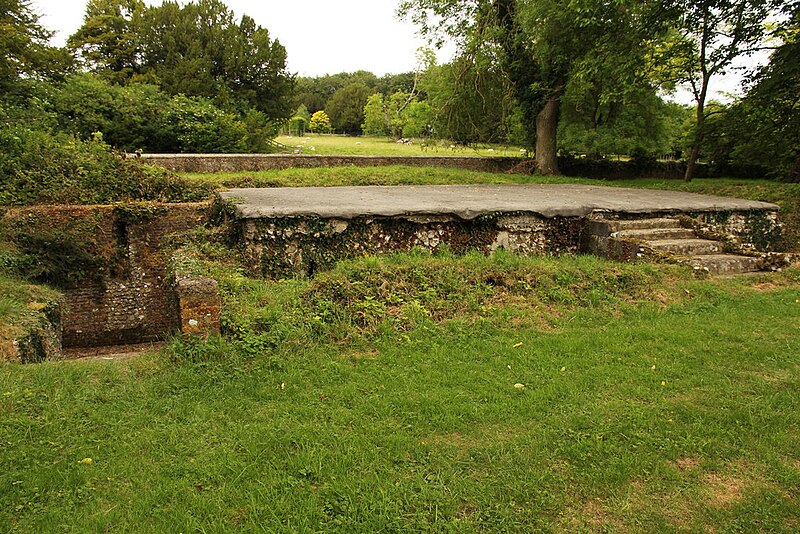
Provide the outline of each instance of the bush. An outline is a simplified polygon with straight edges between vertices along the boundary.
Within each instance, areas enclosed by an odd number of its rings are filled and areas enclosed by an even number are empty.
[[[162,168],[141,163],[114,151],[97,136],[93,141],[83,141],[62,133],[56,134],[20,126],[0,127],[0,205],[19,205],[43,203],[55,203],[92,204],[134,200],[176,202],[205,200],[211,191],[208,187],[193,186]]]
[[[243,124],[237,120],[235,116],[219,109],[206,99],[181,95],[177,95],[171,99],[159,120],[159,124],[163,141],[161,144],[164,150],[172,152],[195,152],[199,153],[236,151],[247,134]]]

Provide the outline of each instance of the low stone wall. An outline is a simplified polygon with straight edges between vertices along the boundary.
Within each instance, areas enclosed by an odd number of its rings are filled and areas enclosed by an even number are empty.
[[[116,206],[41,206],[11,209],[6,212],[3,223],[14,230],[24,229],[34,235],[51,236],[53,248],[67,260],[80,254],[84,261],[71,266],[72,270],[81,269],[82,273],[74,273],[76,281],[64,288],[63,329],[63,348],[149,342],[163,339],[167,333],[179,331],[181,325],[178,307],[167,269],[168,257],[164,242],[170,234],[188,230],[206,222],[208,217],[208,204],[125,204]]]
[[[374,156],[352,155],[295,155],[273,154],[144,154],[140,156],[144,161],[176,171],[189,172],[229,172],[275,170],[291,168],[307,168],[351,166],[364,167],[401,165],[406,166],[446,167],[487,172],[506,172],[522,161],[520,157],[444,156]]]
[[[410,250],[417,247],[433,251],[445,246],[457,254],[473,250],[488,253],[500,248],[526,255],[571,253],[577,251],[584,222],[580,217],[546,218],[527,213],[506,213],[466,220],[447,215],[384,217],[359,217],[351,219],[324,219],[317,217],[300,217],[241,219],[234,222],[243,252],[245,264],[253,275],[274,278],[299,274],[309,275],[345,258]]]

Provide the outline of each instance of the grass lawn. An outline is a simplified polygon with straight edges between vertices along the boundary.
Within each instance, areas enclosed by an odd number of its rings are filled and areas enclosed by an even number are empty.
[[[309,133],[304,136],[279,136],[275,140],[285,145],[299,149],[305,154],[356,155],[443,156],[519,156],[526,151],[517,146],[502,145],[478,144],[469,147],[457,146],[446,140],[412,139],[412,144],[398,144],[394,138],[380,137],[349,136],[328,134],[315,134]]]
[[[0,362],[0,532],[105,531],[170,532],[203,531],[518,531],[607,532],[742,531],[797,532],[800,522],[800,269],[735,279],[695,279],[689,269],[669,265],[619,264],[591,257],[523,258],[501,252],[492,256],[415,253],[347,261],[309,278],[266,281],[246,278],[231,251],[215,242],[213,230],[200,230],[183,245],[185,268],[218,279],[224,300],[223,337],[174,339],[160,352],[122,361],[49,362],[34,365]],[[604,182],[423,168],[385,167],[320,169],[184,176],[216,187],[456,183],[580,183],[682,190],[780,202],[790,238],[799,235],[800,185],[738,180]],[[6,319],[47,292],[14,279],[0,279],[9,296],[0,300],[0,319]]]
[[[0,364],[0,525],[7,531],[110,531],[171,532],[232,530],[365,532],[370,531],[748,531],[795,532],[800,526],[800,276],[799,270],[736,280],[695,280],[686,269],[668,266],[621,265],[589,257],[533,258],[412,254],[347,262],[313,278],[268,282],[246,279],[221,257],[197,265],[219,279],[226,301],[226,338],[203,343],[177,339],[164,352],[128,361]]]

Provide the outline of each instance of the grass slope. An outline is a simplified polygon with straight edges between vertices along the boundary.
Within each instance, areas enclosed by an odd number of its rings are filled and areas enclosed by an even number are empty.
[[[0,365],[0,524],[10,531],[154,531],[219,530],[314,531],[503,530],[622,531],[727,530],[793,532],[800,526],[800,331],[800,271],[737,280],[693,280],[689,271],[669,266],[621,265],[590,258],[449,257],[414,254],[349,262],[309,280],[255,281],[236,273],[223,259],[194,265],[219,277],[226,300],[228,340],[175,340],[165,353],[130,361]]]

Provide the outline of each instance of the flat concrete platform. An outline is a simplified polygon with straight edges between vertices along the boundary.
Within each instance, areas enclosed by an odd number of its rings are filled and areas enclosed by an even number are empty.
[[[778,205],[755,201],[671,191],[577,185],[514,185],[383,186],[232,189],[221,193],[222,198],[232,201],[236,206],[236,216],[241,219],[275,218],[309,216],[325,218],[352,219],[358,217],[393,217],[407,215],[451,215],[468,221],[487,214],[521,212],[535,214],[545,218],[562,217],[583,217],[596,212],[623,214],[724,212],[729,211],[778,211]]]

